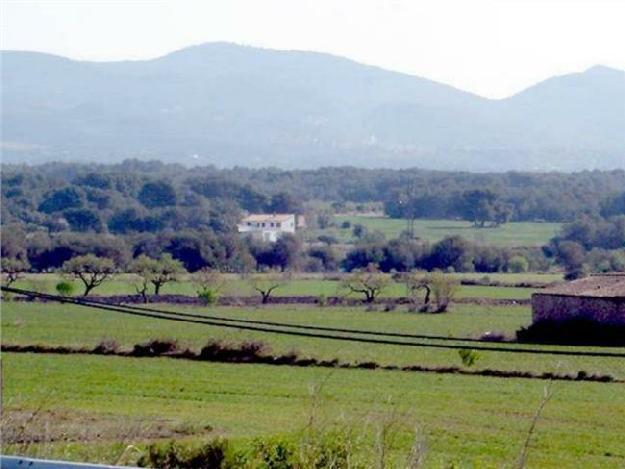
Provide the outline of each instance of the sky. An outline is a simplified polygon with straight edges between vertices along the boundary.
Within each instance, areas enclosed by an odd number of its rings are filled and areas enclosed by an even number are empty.
[[[117,60],[154,58],[185,47],[206,42],[223,41],[275,49],[311,50],[344,56],[360,62],[431,79],[490,98],[506,97],[550,76],[582,71],[598,63],[625,70],[625,0],[262,0],[1,0],[0,5],[0,47],[6,50],[28,50],[52,53],[80,60]]]

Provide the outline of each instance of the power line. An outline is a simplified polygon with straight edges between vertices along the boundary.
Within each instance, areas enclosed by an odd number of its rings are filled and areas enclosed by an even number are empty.
[[[345,333],[353,333],[363,335],[385,336],[418,339],[426,339],[443,341],[462,342],[488,343],[491,344],[494,342],[485,339],[467,338],[434,335],[402,333],[396,332],[364,330],[362,329],[339,328],[291,323],[282,323],[270,321],[230,318],[221,316],[205,315],[178,312],[167,310],[129,305],[124,305],[123,308],[128,309],[165,314],[173,314],[180,316],[193,318],[217,320],[226,322],[245,323],[263,325],[310,330]],[[91,299],[85,301],[95,304],[111,304]]]
[[[383,345],[448,349],[457,350],[470,348],[474,350],[513,353],[540,354],[593,357],[608,357],[625,358],[625,353],[616,352],[580,351],[492,346],[445,344],[422,342],[412,342],[341,335],[332,335],[313,332],[281,330],[287,328],[293,328],[315,330],[322,326],[306,326],[272,322],[272,327],[263,327],[258,325],[236,324],[236,322],[260,323],[264,321],[240,320],[206,316],[130,306],[122,306],[85,299],[72,298],[1,286],[2,291],[28,296],[34,298],[41,298],[62,303],[67,303],[142,317],[189,323],[200,324],[244,330],[273,333],[293,336]],[[365,334],[390,337],[390,333],[369,331],[354,332],[358,330],[326,328],[335,332]],[[427,336],[428,339],[435,340],[456,341],[460,342],[464,340],[447,337],[440,339],[433,339],[434,336]]]

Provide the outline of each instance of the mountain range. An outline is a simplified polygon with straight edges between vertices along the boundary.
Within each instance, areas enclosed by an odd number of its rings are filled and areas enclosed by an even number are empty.
[[[490,100],[431,80],[364,65],[336,56],[313,52],[268,50],[226,43],[206,43],[150,60],[111,62],[85,62],[36,52],[8,51],[1,52],[2,161],[34,163],[56,160],[87,161],[119,161],[127,158],[156,159],[188,165],[202,164],[304,168],[324,166],[403,167],[471,171],[625,169],[625,72],[599,65],[582,72],[550,78],[506,99]]]

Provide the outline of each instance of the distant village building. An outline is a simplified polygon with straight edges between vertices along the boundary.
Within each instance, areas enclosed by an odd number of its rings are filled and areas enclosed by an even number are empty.
[[[304,217],[294,214],[250,214],[243,219],[238,225],[238,233],[248,233],[257,238],[269,242],[274,242],[285,233],[294,233],[299,229],[303,229],[305,226]]]
[[[545,320],[551,320],[561,322],[573,319],[587,319],[602,325],[610,325],[625,326],[625,273],[612,273],[608,274],[598,274],[585,278],[547,288],[532,295],[533,323]]]

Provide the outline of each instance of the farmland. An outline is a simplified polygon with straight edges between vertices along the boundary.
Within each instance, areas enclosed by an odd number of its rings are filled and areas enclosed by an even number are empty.
[[[15,304],[4,307],[2,323],[4,343],[25,345],[30,344],[81,346],[92,347],[104,339],[114,340],[126,348],[153,339],[176,339],[180,346],[200,349],[210,338],[238,342],[250,340],[265,342],[274,353],[285,353],[295,350],[301,355],[323,359],[339,359],[350,362],[376,361],[382,364],[444,366],[460,364],[457,352],[425,348],[412,348],[384,345],[363,348],[361,344],[220,328],[212,326],[162,321],[143,318],[122,316],[111,312],[94,310],[77,306],[29,303]],[[281,307],[235,308],[185,308],[186,311],[232,318],[246,318],[278,322],[393,332],[420,333],[459,337],[478,337],[486,331],[497,331],[513,337],[516,329],[531,322],[530,310],[525,307],[490,307],[467,305],[455,305],[453,313],[445,315],[422,315],[403,311],[381,312],[368,312],[361,308]],[[619,358],[604,358],[519,355],[484,351],[476,366],[479,370],[484,368],[541,372],[575,372],[582,370],[592,373],[601,372],[625,378],[625,363]],[[163,308],[177,309],[162,304]]]
[[[221,434],[240,446],[257,437],[280,435],[289,438],[305,426],[311,404],[310,389],[323,383],[317,417],[322,427],[344,426],[373,429],[384,415],[402,415],[393,453],[404,454],[411,446],[410,431],[417,426],[426,443],[426,468],[450,465],[492,467],[515,464],[530,422],[546,386],[552,386],[554,393],[537,428],[537,441],[529,453],[530,467],[551,467],[554,460],[562,467],[575,467],[581,462],[588,466],[620,467],[625,459],[625,448],[620,437],[625,416],[620,383],[545,382],[538,380],[435,374],[395,371],[304,368],[194,362],[167,358],[138,358],[73,355],[4,353],[3,377],[5,417],[17,421],[25,415],[37,414],[30,431],[45,433],[45,428],[58,427],[75,442],[64,442],[50,434],[47,442],[18,447],[7,447],[7,451],[102,462],[118,461],[125,447],[121,440],[142,446],[145,442],[175,438],[194,443]],[[228,329],[205,325],[178,323],[129,316],[72,305],[4,302],[2,314],[3,344],[93,347],[103,340],[114,341],[126,349],[152,339],[174,339],[180,347],[199,349],[210,339],[233,342],[262,341],[272,353],[295,352],[300,356],[354,363],[372,361],[382,364],[441,367],[461,365],[457,351],[384,345],[363,346],[358,343]],[[372,330],[477,337],[489,329],[510,335],[531,320],[529,308],[521,306],[480,306],[456,304],[449,314],[432,315],[393,311],[366,311],[364,307],[320,307],[184,308],[194,313],[302,324]],[[564,373],[601,373],[625,379],[625,365],[622,359],[480,352],[475,370],[490,369]],[[87,418],[103,438],[83,434]],[[132,463],[137,454],[129,454],[123,462]],[[154,306],[175,309],[171,304]]]
[[[77,432],[87,421],[105,434],[96,440],[78,443],[54,442],[31,446],[32,453],[109,462],[118,461],[125,446],[113,443],[123,435],[126,441],[142,445],[136,429],[143,432],[155,427],[169,437],[207,439],[207,433],[219,434],[240,441],[263,435],[289,434],[305,426],[311,407],[310,387],[323,383],[317,418],[321,425],[373,426],[385,415],[401,413],[403,426],[394,447],[404,450],[411,444],[406,432],[417,427],[425,439],[426,467],[499,467],[514,464],[525,439],[532,416],[543,395],[545,383],[541,381],[418,374],[385,371],[300,369],[253,365],[230,365],[188,362],[183,364],[166,358],[142,359],[107,357],[6,354],[4,367],[5,389],[3,399],[7,410],[33,410],[42,405],[51,413],[41,414],[39,426],[60,419],[67,433]],[[625,401],[614,385],[595,383],[557,383],[552,386],[554,394],[538,425],[528,461],[532,467],[572,467],[622,467],[625,451],[621,437],[625,427]]]
[[[504,247],[536,247],[548,244],[561,227],[561,223],[516,222],[504,224],[496,227],[476,228],[468,221],[416,219],[414,223],[415,236],[430,242],[436,242],[447,236],[458,235],[470,241],[480,244]],[[359,223],[371,231],[378,231],[384,234],[387,239],[397,238],[407,227],[407,220],[389,218],[381,216],[347,215],[336,215],[335,220],[336,226],[323,230],[315,230],[308,234],[310,238],[322,234],[332,235],[342,242],[353,242],[352,227]],[[340,228],[344,222],[349,222],[350,228]]]

